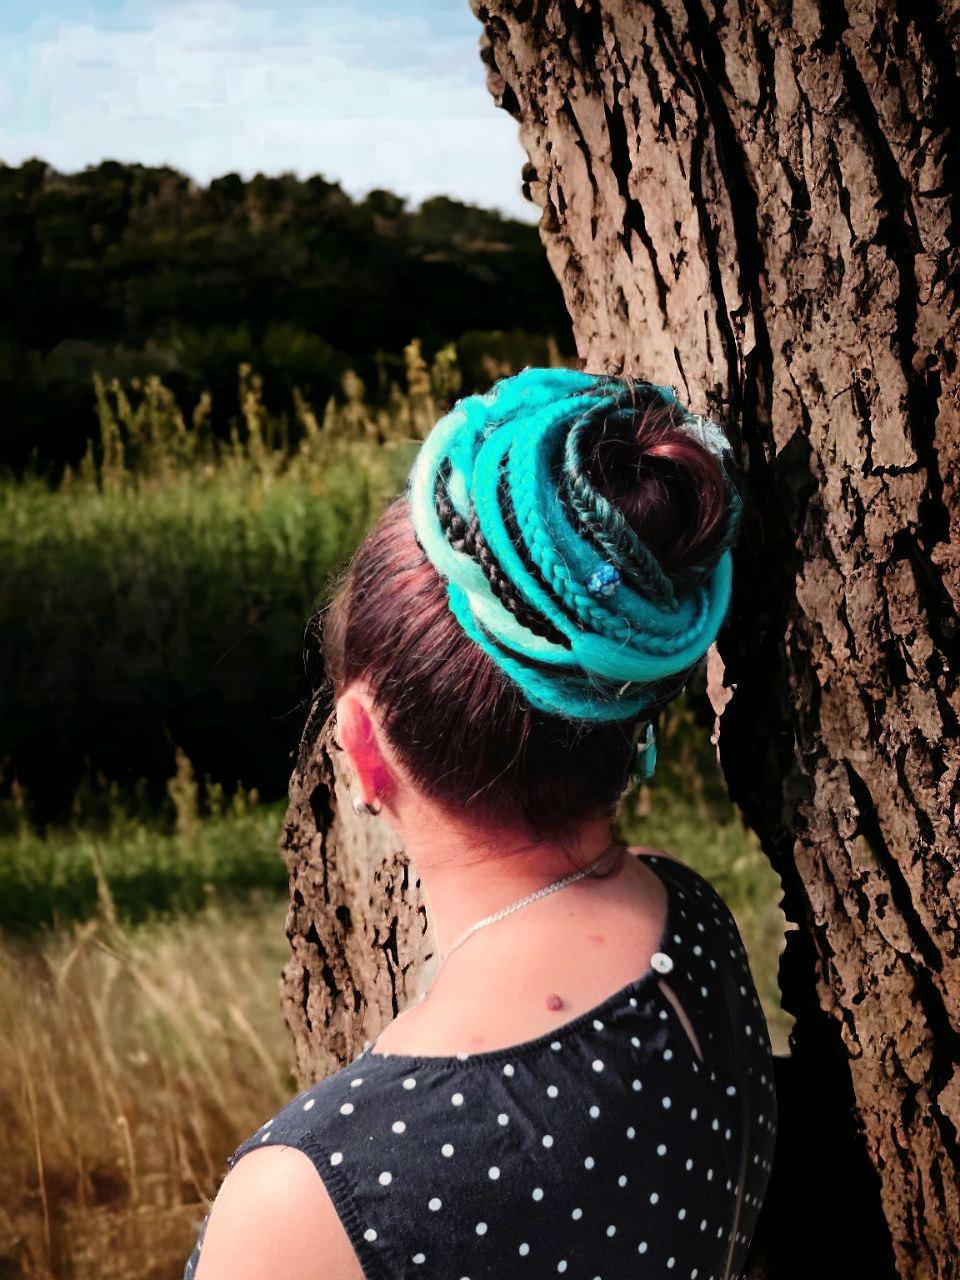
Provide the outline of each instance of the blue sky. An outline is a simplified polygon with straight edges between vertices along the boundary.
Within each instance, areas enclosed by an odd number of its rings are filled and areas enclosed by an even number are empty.
[[[520,173],[524,158],[515,121],[496,108],[486,89],[478,49],[481,28],[465,0],[276,0],[0,0],[0,159],[12,165],[35,155],[68,172],[105,158],[173,165],[204,181],[227,171],[321,173],[356,196],[380,186],[417,202],[434,194],[449,194],[535,223],[540,213],[520,195]]]

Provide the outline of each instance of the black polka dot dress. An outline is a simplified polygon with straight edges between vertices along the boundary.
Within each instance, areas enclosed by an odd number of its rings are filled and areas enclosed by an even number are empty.
[[[777,1125],[770,1040],[738,930],[727,907],[704,878],[672,858],[644,856],[669,891],[667,919],[661,944],[645,974],[554,1031],[509,1048],[445,1057],[363,1052],[350,1065],[296,1096],[230,1156],[228,1169],[247,1152],[266,1144],[288,1144],[310,1157],[339,1214],[368,1280],[493,1280],[566,1276],[567,1280],[724,1279],[739,1276],[769,1177]],[[202,1246],[205,1221],[183,1277],[192,1280]],[[702,1062],[673,1003],[682,1006],[702,1051]]]

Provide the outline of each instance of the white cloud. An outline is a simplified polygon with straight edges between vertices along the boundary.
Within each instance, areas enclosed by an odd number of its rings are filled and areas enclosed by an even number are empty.
[[[92,21],[49,20],[25,33],[13,57],[8,36],[6,88],[0,95],[0,156],[11,164],[36,154],[67,172],[104,158],[175,165],[203,181],[227,171],[321,173],[356,196],[374,187],[387,187],[415,202],[441,192],[534,221],[539,213],[520,196],[520,172],[524,157],[514,121],[492,104],[476,45],[481,29],[465,7],[463,30],[414,16],[391,16],[334,3],[278,11],[215,0],[186,3],[153,3],[136,23],[120,27]]]

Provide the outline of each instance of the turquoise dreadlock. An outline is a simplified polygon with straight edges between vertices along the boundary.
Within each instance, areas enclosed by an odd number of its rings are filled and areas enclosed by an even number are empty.
[[[673,388],[568,370],[527,367],[517,375],[499,380],[487,394],[464,397],[437,423],[419,450],[406,487],[417,542],[446,582],[450,607],[464,630],[523,691],[530,703],[543,711],[585,721],[638,720],[636,776],[651,776],[656,756],[650,716],[710,647],[727,612],[732,584],[732,547],[740,515],[740,498],[724,467],[729,493],[727,525],[708,561],[669,575],[617,509],[594,488],[585,469],[591,440],[612,421],[628,427],[635,415],[638,389],[654,390],[679,413],[678,427],[693,434],[722,464],[731,447],[717,425],[679,405]]]

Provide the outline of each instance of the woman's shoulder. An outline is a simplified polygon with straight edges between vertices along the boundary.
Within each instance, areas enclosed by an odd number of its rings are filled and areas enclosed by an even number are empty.
[[[339,1071],[333,1072],[286,1102],[227,1158],[226,1171],[201,1231],[185,1276],[189,1280],[258,1280],[266,1274],[294,1274],[326,1280],[361,1280],[354,1241],[346,1227],[353,1225],[350,1213],[345,1210],[336,1166],[342,1156],[334,1139],[337,1123],[353,1111],[357,1085],[368,1085],[358,1058]]]
[[[680,859],[666,851],[656,848],[640,845],[629,845],[628,852],[636,856],[650,856],[667,858],[676,861],[681,861]]]
[[[654,861],[664,861],[692,876],[703,879],[695,869],[676,855],[662,849],[639,845],[627,846],[629,853],[636,857]]]
[[[351,1115],[360,1096],[360,1090],[368,1094],[372,1084],[365,1069],[365,1060],[362,1054],[338,1070],[332,1072],[305,1088],[287,1101],[238,1147],[226,1163],[231,1169],[241,1157],[256,1149],[278,1145],[301,1149],[312,1155],[312,1149],[324,1143],[329,1135],[326,1131],[338,1120]]]
[[[204,1226],[192,1274],[196,1280],[261,1280],[266,1275],[291,1274],[310,1280],[357,1280],[360,1274],[354,1250],[336,1207],[313,1162],[298,1148],[276,1144],[246,1151],[242,1159],[236,1159],[223,1181]]]

